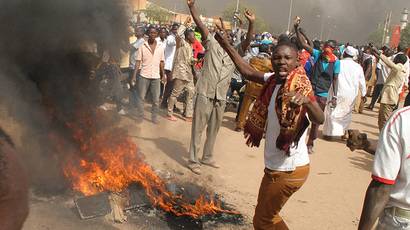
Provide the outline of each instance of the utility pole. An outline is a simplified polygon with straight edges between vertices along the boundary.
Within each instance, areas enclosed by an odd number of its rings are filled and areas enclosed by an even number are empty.
[[[289,14],[288,23],[287,34],[290,34],[290,30],[292,17],[293,4],[293,0],[290,0]]]
[[[234,13],[234,16],[237,15],[235,16],[239,16],[239,4],[240,0],[237,0],[236,9]],[[234,31],[237,31],[237,24],[238,20],[234,17],[234,27]]]

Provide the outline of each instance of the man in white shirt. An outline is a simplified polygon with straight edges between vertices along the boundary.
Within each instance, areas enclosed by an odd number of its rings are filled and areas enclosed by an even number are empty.
[[[381,133],[373,165],[372,180],[367,190],[363,209],[360,220],[359,230],[371,230],[378,217],[379,219],[377,229],[382,230],[410,230],[410,121],[410,108],[406,107],[394,113],[386,124]]]
[[[132,81],[132,77],[135,70],[135,67],[139,48],[143,45],[145,41],[144,37],[145,33],[145,29],[142,27],[137,27],[135,30],[135,35],[137,39],[136,41],[131,44],[130,54],[129,63],[129,79],[131,87],[131,92],[130,99],[129,97],[131,107],[136,108],[137,106],[137,93],[136,88],[135,81]]]
[[[173,78],[172,74],[174,58],[176,50],[176,36],[179,26],[175,23],[172,27],[171,31],[166,40],[165,51],[165,66],[164,66],[166,77],[166,83],[162,100],[161,105],[162,108],[167,108],[168,104],[168,100],[171,94],[173,87]]]
[[[324,114],[315,99],[312,88],[303,68],[298,66],[298,48],[292,42],[282,42],[277,45],[272,55],[272,64],[275,74],[266,75],[262,72],[257,71],[245,62],[229,41],[224,30],[217,32],[216,38],[232,59],[240,73],[247,79],[258,83],[265,84],[266,88],[254,106],[258,109],[252,111],[245,127],[245,134],[248,139],[246,143],[256,147],[266,132],[265,151],[265,173],[259,191],[258,200],[253,221],[255,230],[278,229],[289,229],[279,214],[280,210],[291,196],[302,187],[309,173],[309,157],[306,142],[306,137],[308,124],[304,123],[304,127],[297,124],[301,124],[299,118],[287,124],[287,118],[283,122],[284,115],[278,112],[278,108],[288,107],[285,118],[299,113],[301,107],[305,108],[311,121],[321,125],[324,120]],[[293,142],[283,146],[283,134],[282,130],[285,130],[303,134],[298,138],[290,139],[284,139]],[[295,85],[299,92],[291,91],[286,95],[283,90],[294,83],[294,78],[298,79]],[[295,127],[294,131],[287,130],[288,126]],[[306,120],[305,114],[301,112],[302,120]],[[250,128],[248,123],[256,124]],[[246,132],[252,129],[255,132]]]
[[[354,58],[358,56],[358,50],[349,45],[343,55],[343,60],[340,61],[340,72],[338,78],[338,85],[337,83],[338,90],[337,103],[335,107],[333,107],[328,104],[325,109],[325,113],[326,117],[323,132],[324,138],[327,140],[340,140],[341,137],[347,135],[347,131],[352,119],[352,114],[355,104],[357,95],[361,92],[362,100],[366,100],[366,85],[363,68],[359,64],[354,61]],[[332,87],[329,93],[329,100],[334,96]]]

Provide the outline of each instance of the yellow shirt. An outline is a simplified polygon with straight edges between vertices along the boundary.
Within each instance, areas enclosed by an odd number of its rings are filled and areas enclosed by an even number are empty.
[[[385,55],[381,54],[381,58],[384,63],[391,69],[391,71],[389,75],[384,84],[384,85],[381,96],[381,103],[385,104],[394,105],[398,103],[399,101],[399,96],[402,88],[407,76],[406,77],[406,72],[405,68],[403,64],[396,64],[391,60],[387,57]]]

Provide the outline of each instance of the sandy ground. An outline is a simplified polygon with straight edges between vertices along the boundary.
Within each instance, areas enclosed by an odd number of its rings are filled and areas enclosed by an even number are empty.
[[[125,117],[120,124],[129,130],[129,134],[135,141],[146,157],[146,161],[158,170],[169,172],[180,181],[194,181],[199,184],[207,187],[224,196],[225,200],[246,216],[247,224],[241,229],[252,229],[250,225],[256,202],[259,185],[263,174],[263,148],[255,149],[248,148],[244,142],[243,135],[234,131],[234,113],[227,111],[215,148],[215,158],[223,168],[219,169],[202,168],[203,175],[199,176],[193,174],[185,167],[187,158],[190,139],[191,125],[182,120],[171,122],[162,118],[159,125],[154,125],[148,119],[139,125],[131,119]],[[365,191],[370,180],[370,175],[372,156],[360,151],[352,152],[342,143],[332,143],[319,139],[316,144],[315,153],[311,157],[311,170],[308,181],[288,202],[282,211],[282,215],[291,229],[309,230],[334,229],[356,229],[358,223]],[[73,200],[60,197],[43,199],[32,197],[30,207],[30,214],[23,230],[69,229],[171,229],[166,223],[158,221],[145,215],[140,216],[136,215],[127,224],[115,225],[103,218],[84,221],[80,220],[73,206]],[[376,138],[377,132],[377,113],[365,111],[365,114],[354,114],[351,128],[359,129],[367,133],[370,138]],[[11,120],[1,120],[6,129],[18,136],[18,130]],[[230,227],[221,227],[222,230]],[[147,112],[146,117],[150,117]]]

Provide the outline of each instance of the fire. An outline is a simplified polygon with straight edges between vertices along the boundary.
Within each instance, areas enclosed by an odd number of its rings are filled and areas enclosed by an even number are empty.
[[[193,205],[185,201],[182,197],[172,194],[166,187],[165,183],[144,160],[142,156],[138,153],[137,145],[132,141],[125,130],[118,128],[110,128],[103,130],[99,130],[94,122],[86,116],[82,116],[80,120],[75,123],[68,123],[67,127],[73,131],[73,138],[79,144],[80,157],[67,160],[64,169],[65,176],[71,181],[73,189],[87,196],[96,194],[103,191],[120,192],[124,191],[129,185],[136,182],[141,184],[145,190],[147,195],[154,206],[158,207],[177,216],[189,216],[194,218],[198,218],[203,215],[223,213],[239,214],[235,212],[222,209],[220,203],[213,200],[208,201],[205,196],[201,196]]]

